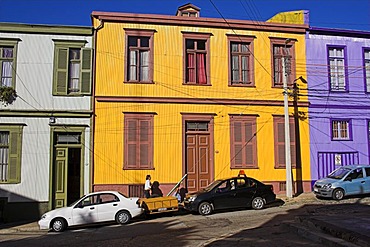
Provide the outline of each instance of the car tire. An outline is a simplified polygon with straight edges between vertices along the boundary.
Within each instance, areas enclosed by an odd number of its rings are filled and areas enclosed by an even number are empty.
[[[119,211],[116,215],[115,219],[118,224],[126,224],[131,220],[131,216],[129,212],[127,211]]]
[[[252,204],[253,205],[251,205],[253,209],[258,210],[263,209],[265,205],[265,202],[263,198],[261,197],[255,197],[254,199],[253,197]]]
[[[209,215],[211,214],[213,210],[212,205],[208,202],[203,202],[199,205],[198,210],[199,214],[204,215],[204,216]]]
[[[336,188],[333,192],[333,196],[332,194],[333,199],[338,200],[342,200],[344,197],[344,190],[339,188],[337,190]]]
[[[55,232],[61,232],[65,230],[67,226],[67,224],[65,220],[66,219],[61,218],[57,218],[53,220],[51,224],[51,229]]]

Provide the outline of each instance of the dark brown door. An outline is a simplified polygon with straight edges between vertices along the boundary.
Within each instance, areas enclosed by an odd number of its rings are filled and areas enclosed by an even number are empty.
[[[210,134],[199,134],[193,133],[191,134],[186,134],[186,147],[187,145],[186,154],[186,165],[186,171],[188,175],[187,180],[187,187],[189,192],[196,191],[207,186],[211,182],[210,161]]]

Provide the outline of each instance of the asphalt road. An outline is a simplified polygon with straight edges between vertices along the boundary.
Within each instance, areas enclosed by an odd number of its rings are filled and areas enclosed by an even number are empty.
[[[114,246],[235,246],[256,246],[260,247],[275,246],[323,246],[321,244],[292,233],[290,229],[286,227],[286,223],[294,222],[296,216],[311,215],[318,217],[334,211],[333,215],[347,214],[358,209],[359,205],[370,206],[370,197],[345,199],[339,202],[331,200],[319,200],[310,194],[308,194],[292,199],[283,199],[262,210],[245,209],[228,212],[219,212],[206,217],[199,215],[180,212],[176,214],[163,214],[146,218],[139,218],[127,225],[108,224],[70,229],[62,233],[57,233],[38,230],[33,222],[29,226],[0,230],[0,246],[82,246],[101,246],[105,247]]]

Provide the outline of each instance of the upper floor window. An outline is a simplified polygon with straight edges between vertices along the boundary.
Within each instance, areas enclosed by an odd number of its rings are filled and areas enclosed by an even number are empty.
[[[54,40],[55,45],[54,60],[54,70],[53,91],[53,95],[87,95],[91,94],[91,82],[92,74],[91,70],[92,66],[92,48],[84,48],[86,41],[68,41]]]
[[[364,70],[365,76],[366,92],[370,93],[370,49],[368,50],[364,50]]]
[[[345,49],[342,47],[328,47],[328,54],[329,70],[330,90],[335,91],[342,91],[346,90],[346,76],[345,55]]]
[[[276,38],[271,38],[272,52],[272,57],[273,79],[273,87],[283,87],[284,81],[289,86],[293,84],[293,78],[295,78],[295,55],[294,44],[295,40],[280,39]]]
[[[21,160],[22,138],[23,126],[10,125],[12,126],[0,126],[0,183],[20,183],[21,179]]]
[[[254,37],[250,37],[239,35],[228,35],[229,47],[229,85],[238,86],[254,86],[254,77],[253,72],[254,74],[253,68],[254,70],[253,61],[254,61],[252,53],[253,53],[253,44],[252,42]]]
[[[126,37],[126,70],[125,81],[130,82],[151,83],[153,80],[153,38],[154,30],[137,30],[125,29]]]
[[[15,88],[16,70],[16,56],[17,44],[19,40],[15,39],[0,39],[0,76],[1,86],[11,87]]]
[[[154,119],[153,114],[125,114],[124,121],[124,163],[124,169],[153,169],[153,125]]]
[[[230,133],[231,141],[230,139],[231,147],[231,168],[257,168],[257,150],[256,125],[256,116],[230,116]]]
[[[350,121],[348,120],[333,120],[332,123],[332,139],[335,140],[350,140],[350,133],[349,129],[350,125]]]
[[[273,118],[274,124],[274,133],[275,155],[275,168],[285,168],[286,164],[285,149],[285,128],[284,117],[277,116]],[[295,131],[294,118],[291,117],[289,120],[290,140],[291,162],[292,167],[296,167],[296,150]]]
[[[185,83],[188,84],[205,85],[210,84],[209,79],[209,34],[184,34],[185,42],[184,54],[185,54],[184,58],[185,70]]]

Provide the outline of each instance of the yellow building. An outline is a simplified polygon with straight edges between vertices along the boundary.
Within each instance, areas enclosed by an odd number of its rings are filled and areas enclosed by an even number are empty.
[[[150,174],[153,181],[160,181],[162,192],[167,193],[186,173],[187,178],[183,184],[190,192],[204,187],[215,179],[237,175],[242,168],[250,176],[267,183],[273,184],[275,193],[282,193],[285,189],[286,172],[285,168],[283,79],[292,88],[296,81],[300,91],[306,87],[299,78],[306,78],[305,49],[305,32],[308,26],[304,24],[234,20],[225,20],[221,18],[200,18],[200,9],[188,3],[178,9],[176,16],[103,12],[93,12],[92,17],[95,33],[94,133],[93,140],[93,190],[116,189],[130,196],[141,195],[146,175]],[[309,129],[307,115],[308,100],[305,96],[290,98],[289,109],[291,121],[292,172],[296,191],[311,191],[310,178]]]

